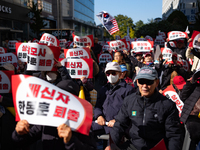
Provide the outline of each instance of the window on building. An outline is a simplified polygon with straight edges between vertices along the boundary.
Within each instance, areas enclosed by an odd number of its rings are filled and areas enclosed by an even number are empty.
[[[45,1],[43,1],[43,11],[50,13],[52,13],[52,4]]]
[[[194,8],[196,7],[196,3],[194,1],[192,4],[193,9]]]

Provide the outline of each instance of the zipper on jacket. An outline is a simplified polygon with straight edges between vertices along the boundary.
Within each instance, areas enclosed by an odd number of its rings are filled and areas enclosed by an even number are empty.
[[[146,109],[145,105],[146,103],[144,98],[144,108],[143,121],[143,125],[145,125],[145,117]]]

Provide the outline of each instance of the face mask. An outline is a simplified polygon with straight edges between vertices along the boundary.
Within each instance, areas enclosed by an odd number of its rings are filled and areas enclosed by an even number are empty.
[[[114,76],[111,74],[108,76],[107,77],[108,81],[113,84],[114,83],[116,83],[118,81],[119,77],[119,75],[118,74]]]
[[[48,72],[46,75],[46,77],[47,81],[52,82],[54,82],[57,78],[57,74],[52,72]]]

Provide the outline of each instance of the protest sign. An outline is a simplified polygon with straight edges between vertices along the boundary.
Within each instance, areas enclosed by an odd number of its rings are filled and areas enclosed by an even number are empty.
[[[58,60],[59,58],[60,53],[59,51],[59,47],[53,46],[47,46],[46,44],[38,43],[17,43],[16,46],[17,53],[18,59],[22,61],[23,62],[27,62],[27,70],[44,71],[54,71],[58,70],[54,67],[55,62],[54,59]]]
[[[153,38],[151,36],[147,35],[146,37],[145,35],[145,39],[148,41],[153,41]]]
[[[169,48],[161,48],[162,56],[163,54],[163,59],[169,59],[167,60],[171,62],[172,60],[172,55],[173,51]]]
[[[144,38],[137,38],[136,41],[148,41]]]
[[[9,49],[14,51],[16,49],[15,44],[19,41],[15,40],[9,40],[8,45],[8,47]]]
[[[2,47],[0,47],[0,54],[2,54],[7,53],[7,49]]]
[[[131,42],[131,52],[136,52],[134,53],[141,52],[150,52],[152,49],[153,45],[153,41],[133,41],[135,42]]]
[[[58,39],[54,36],[50,34],[46,33],[44,33],[41,37],[39,43],[44,43],[48,45],[49,46],[59,46],[59,42],[60,43]]]
[[[162,47],[164,46],[165,42],[165,40],[161,37],[163,36],[156,36],[156,40],[155,38],[154,44],[155,46],[158,45]]]
[[[176,31],[170,31],[172,32],[168,32],[168,39],[169,41],[178,39],[187,38],[188,38],[188,34],[186,32]]]
[[[186,60],[182,59],[183,66],[184,70],[189,72],[190,68],[189,62]]]
[[[82,36],[78,36],[74,35],[74,33],[71,35],[73,36],[73,40],[74,44],[78,47],[84,47],[88,46],[93,47],[94,45],[93,35]]]
[[[71,76],[71,78],[79,79],[84,76],[84,77],[89,78],[93,78],[93,59],[89,58],[91,59],[71,59],[68,58],[64,59],[60,59],[62,65],[66,67],[70,76]]]
[[[104,45],[102,48],[102,49],[103,52],[108,51],[110,54],[112,51],[112,50],[110,46],[108,45]]]
[[[107,42],[113,51],[122,51],[124,48],[127,49],[127,44],[125,39],[123,39],[119,40],[111,41]]]
[[[196,31],[194,30],[191,38],[192,40],[189,45],[191,47],[200,49],[200,42],[198,42],[198,40],[200,37],[200,32],[198,31]]]
[[[10,71],[0,70],[0,93],[11,93],[11,76],[14,75],[14,71]]]
[[[158,35],[158,36],[162,36],[163,39],[166,39],[166,35],[165,32],[160,32],[159,30]]]
[[[92,105],[85,100],[81,99],[74,95],[66,91],[61,89],[54,85],[41,79],[32,76],[24,75],[12,75],[12,89],[13,99],[16,115],[16,121],[23,120],[27,120],[31,124],[57,127],[64,123],[68,125],[73,131],[79,132],[83,134],[89,135],[89,131],[91,126],[92,120]]]
[[[85,58],[89,58],[87,59],[91,58],[91,56],[89,48],[74,48],[72,49],[64,49],[64,54],[65,58],[74,57]]]
[[[131,41],[131,40],[130,36],[124,36],[124,38],[127,42]]]
[[[113,59],[111,54],[107,53],[102,53],[104,54],[99,54],[98,57],[98,61],[99,63],[103,63],[112,62]]]
[[[115,40],[120,40],[121,38],[121,36],[120,35],[116,35],[115,38]]]
[[[13,64],[15,68],[16,66],[17,68],[17,62],[18,62],[16,54],[12,53],[3,53],[5,54],[1,54],[0,57],[0,64],[9,63]]]
[[[172,85],[168,86],[163,92],[163,95],[170,99],[174,102],[176,103],[177,108],[179,112],[179,116],[180,118],[181,114],[184,104],[180,99],[179,95],[178,95]]]
[[[60,44],[59,45],[60,47],[64,47],[65,49],[67,41],[66,39],[59,39]]]

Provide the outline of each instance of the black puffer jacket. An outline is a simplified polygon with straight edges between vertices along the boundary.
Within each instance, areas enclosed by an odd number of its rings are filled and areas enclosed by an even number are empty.
[[[42,141],[43,149],[46,150],[94,150],[96,149],[96,145],[95,140],[91,137],[93,137],[91,131],[89,136],[84,135],[77,132],[72,132],[72,136],[69,142],[65,144],[63,141],[63,138],[59,138],[58,134],[57,129],[56,127],[44,126],[35,125],[30,128],[30,132],[29,133],[24,135],[20,135],[15,131],[13,132],[12,137],[14,143],[16,147],[24,148],[28,146],[33,143],[39,139],[43,140]]]
[[[139,150],[146,150],[150,149],[156,145],[161,139],[164,139],[168,150],[181,150],[180,136],[179,121],[178,111],[174,102],[173,102],[162,95],[155,89],[155,93],[149,98],[141,97],[138,91],[126,97],[122,106],[117,116],[115,117],[116,121],[113,128],[111,132],[111,137],[115,144],[119,144],[122,136],[123,136],[124,132],[127,127],[127,125],[132,124],[129,132],[131,139],[132,144]]]
[[[184,103],[183,109],[181,114],[181,118],[180,120],[185,123],[186,123],[187,120],[190,114],[193,109],[195,104],[198,100],[200,96],[200,84],[194,83],[196,84],[193,84],[189,81],[187,81],[182,90],[180,96],[180,98]]]

